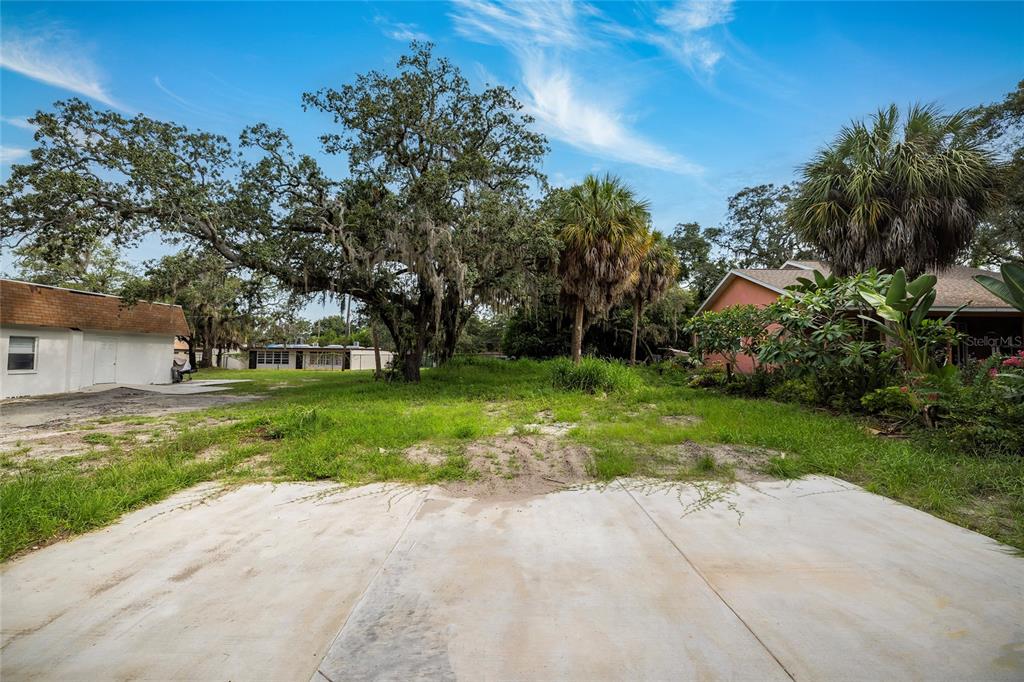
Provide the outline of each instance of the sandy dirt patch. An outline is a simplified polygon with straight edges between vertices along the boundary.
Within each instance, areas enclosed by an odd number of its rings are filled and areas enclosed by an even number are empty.
[[[0,404],[0,454],[5,455],[14,466],[6,469],[3,473],[13,473],[22,464],[30,460],[49,460],[91,454],[101,454],[116,447],[128,448],[149,443],[190,426],[210,426],[225,423],[232,420],[203,419],[183,424],[170,415],[252,400],[258,396],[233,395],[218,393],[183,395],[170,395],[117,387],[104,392],[69,394],[56,397],[12,400]]]
[[[777,480],[778,478],[764,472],[770,460],[776,457],[785,457],[785,453],[773,450],[751,446],[718,444],[709,445],[686,441],[674,447],[673,453],[678,459],[678,464],[691,467],[698,463],[701,459],[710,456],[716,466],[731,468],[736,480],[748,483],[753,482]]]
[[[481,498],[518,499],[553,492],[592,480],[587,471],[592,458],[588,449],[582,445],[569,443],[549,435],[500,436],[471,443],[466,449],[465,455],[478,475],[474,480],[447,483],[443,485],[452,495]]]

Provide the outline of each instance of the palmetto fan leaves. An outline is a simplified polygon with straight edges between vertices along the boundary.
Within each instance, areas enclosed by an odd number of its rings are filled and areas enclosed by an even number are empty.
[[[676,281],[680,271],[680,263],[674,248],[658,233],[651,233],[649,241],[650,245],[640,262],[632,283],[630,294],[633,304],[633,324],[630,357],[631,364],[636,362],[636,349],[639,330],[639,319],[645,306],[661,298]]]
[[[789,210],[789,219],[801,238],[817,246],[838,276],[844,276],[874,268],[892,272],[902,267],[913,277],[928,269],[951,266],[960,252],[969,244],[980,218],[996,199],[996,167],[993,158],[973,135],[964,114],[943,115],[935,106],[913,105],[902,118],[895,104],[873,116],[870,125],[858,121],[842,129],[835,140],[802,169],[803,183]]]
[[[678,256],[673,248],[660,233],[652,233],[651,237],[650,246],[639,264],[635,281],[630,296],[644,305],[652,303],[659,299],[676,281],[679,275],[680,267]]]
[[[585,312],[602,316],[620,300],[636,281],[638,265],[651,245],[649,228],[650,216],[647,202],[638,200],[630,189],[618,179],[609,175],[602,179],[590,175],[581,183],[566,191],[560,199],[555,218],[562,247],[559,269],[562,284],[561,295],[568,308],[574,311],[572,356],[575,363],[580,361]]]
[[[599,178],[590,176],[568,191],[557,217],[562,250],[559,272],[562,280],[562,294],[569,302],[582,301],[587,311],[600,316],[621,300],[631,286],[639,264],[650,245],[648,228],[650,221],[648,203],[637,199],[632,191],[617,178],[610,176]]]

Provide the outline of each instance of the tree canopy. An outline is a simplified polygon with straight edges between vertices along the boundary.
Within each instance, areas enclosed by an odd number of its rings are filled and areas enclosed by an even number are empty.
[[[555,221],[561,246],[560,270],[562,299],[574,315],[572,354],[575,363],[580,360],[585,314],[601,316],[622,299],[632,285],[639,263],[650,246],[650,215],[647,202],[638,199],[630,188],[617,178],[588,176],[583,182],[555,195]]]
[[[894,104],[872,116],[871,123],[855,122],[843,128],[836,138],[803,167],[801,188],[790,204],[790,221],[801,238],[815,246],[838,275],[847,275],[875,268],[892,272],[902,267],[913,276],[927,269],[951,266],[970,244],[979,222],[996,203],[998,176],[994,156],[983,147],[964,112],[946,115],[933,106],[913,106],[902,115]]]
[[[152,230],[208,247],[233,264],[274,276],[281,284],[301,293],[345,292],[360,300],[391,334],[409,380],[417,380],[423,351],[443,328],[446,346],[454,348],[461,326],[483,301],[505,301],[522,293],[521,280],[553,257],[554,241],[539,238],[527,189],[544,181],[538,166],[547,146],[542,136],[529,130],[530,119],[508,89],[494,86],[477,93],[449,61],[434,57],[431,45],[414,43],[392,73],[372,71],[339,88],[326,88],[303,96],[306,107],[330,113],[337,127],[320,136],[325,152],[347,157],[349,175],[342,181],[328,177],[312,157],[295,153],[285,132],[260,124],[242,131],[237,149],[226,138],[140,115],[129,118],[74,100],[56,103],[54,110],[33,116],[37,142],[29,164],[15,166],[2,190],[4,238],[17,234],[54,256],[74,252],[100,235],[127,245]]]

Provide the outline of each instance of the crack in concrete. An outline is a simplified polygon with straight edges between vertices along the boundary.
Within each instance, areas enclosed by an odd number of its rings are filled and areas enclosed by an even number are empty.
[[[620,482],[620,486],[665,539],[669,542],[676,551],[680,555],[712,592],[733,614],[776,663],[785,674],[792,680],[796,679],[777,656],[757,634],[753,629],[715,587],[703,572],[698,568],[677,543],[673,540],[626,486]]]

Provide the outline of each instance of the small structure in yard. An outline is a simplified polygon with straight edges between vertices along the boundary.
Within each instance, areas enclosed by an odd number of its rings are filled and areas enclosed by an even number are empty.
[[[144,302],[128,306],[119,297],[4,279],[0,279],[0,353],[4,362],[0,392],[2,398],[72,392],[97,384],[170,384],[175,337],[190,334],[181,306]]]
[[[1019,351],[1024,345],[1024,315],[974,281],[973,276],[983,274],[998,277],[998,273],[970,267],[955,267],[936,272],[936,300],[931,309],[930,317],[943,317],[964,305],[953,321],[954,327],[964,335],[964,340],[953,350],[952,359],[958,364],[970,358],[985,358],[994,353],[1009,354]],[[734,305],[752,304],[760,307],[770,305],[782,295],[787,287],[798,284],[798,277],[810,277],[809,272],[816,270],[827,276],[830,271],[828,266],[818,261],[801,261],[791,260],[778,269],[731,269],[701,305],[696,312],[719,311]],[[753,362],[750,357],[742,356],[738,359],[738,370],[744,372],[753,371]]]
[[[252,346],[248,348],[248,368],[253,369],[294,369],[317,370],[375,370],[374,349],[357,345],[353,346],[332,345],[326,346],[316,346],[305,344],[270,344],[263,346]],[[386,368],[395,355],[390,351],[380,350],[381,368]]]

